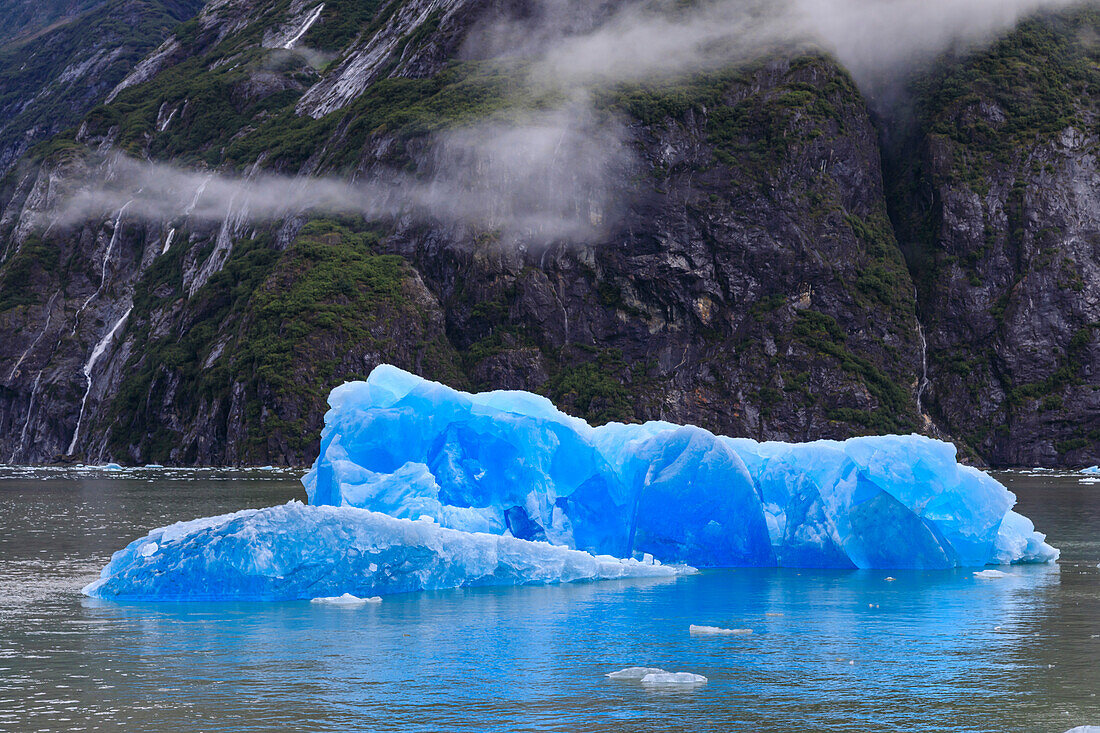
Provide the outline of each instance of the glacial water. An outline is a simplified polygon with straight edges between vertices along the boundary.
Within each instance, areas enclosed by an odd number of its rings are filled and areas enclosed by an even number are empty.
[[[1020,498],[1019,508],[1063,552],[1059,566],[1008,568],[1009,577],[983,581],[968,571],[905,572],[893,571],[728,570],[671,580],[617,581],[549,587],[460,590],[387,597],[382,603],[346,609],[303,602],[268,604],[114,604],[88,599],[78,593],[115,551],[157,525],[305,497],[295,473],[275,471],[144,471],[116,473],[57,469],[0,469],[0,731],[291,731],[1007,731],[1059,733],[1100,719],[1100,481],[1045,472],[998,475]],[[706,675],[708,684],[683,691],[648,689],[637,682],[610,680],[605,674],[633,664]],[[691,624],[753,630],[750,635],[690,635]]]

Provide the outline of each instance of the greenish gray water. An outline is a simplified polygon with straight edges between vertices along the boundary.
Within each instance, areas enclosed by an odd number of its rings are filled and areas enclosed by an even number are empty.
[[[1009,569],[1009,578],[979,581],[969,572],[923,572],[755,570],[715,571],[669,581],[625,581],[550,587],[459,590],[388,597],[382,604],[353,610],[302,604],[115,604],[93,601],[78,594],[115,550],[154,527],[184,519],[305,498],[295,474],[267,471],[97,471],[0,469],[0,730],[273,731],[277,730],[482,731],[1009,731],[1058,733],[1100,718],[1100,482],[1044,472],[999,475],[1020,497],[1019,507],[1064,552],[1060,566]],[[605,678],[606,673],[633,664],[706,674],[709,684],[689,692],[665,693]],[[690,623],[753,629],[753,635],[709,638],[688,635]]]

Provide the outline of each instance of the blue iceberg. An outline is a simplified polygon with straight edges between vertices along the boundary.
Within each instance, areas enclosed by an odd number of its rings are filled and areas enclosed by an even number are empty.
[[[526,392],[464,393],[382,365],[364,382],[348,383],[332,391],[319,456],[303,481],[310,501],[186,522],[155,530],[116,553],[85,594],[123,600],[280,600],[371,596],[461,586],[545,583],[630,577],[668,577],[700,567],[759,566],[932,569],[1052,561],[1059,556],[1027,518],[1011,511],[1016,498],[990,475],[958,463],[954,446],[912,434],[793,444],[721,437],[699,428],[661,422],[595,427],[558,411],[549,400]]]
[[[695,571],[687,567],[617,559],[509,537],[463,532],[439,527],[432,522],[403,520],[357,508],[314,507],[294,502],[285,505],[178,523],[152,532],[116,552],[97,580],[82,589],[86,595],[111,600],[214,601],[263,601],[332,598],[347,594],[362,597],[425,590],[475,586],[536,584],[637,577],[668,577]]]
[[[649,554],[667,563],[684,563],[700,567],[755,566],[931,569],[1051,561],[1059,556],[1028,519],[1012,511],[1015,496],[985,472],[958,463],[953,445],[916,435],[871,437],[793,444],[721,437],[695,427],[653,421],[642,425],[610,424],[595,428],[557,410],[547,398],[510,390],[468,395],[389,366],[378,366],[366,381],[346,384],[332,391],[318,459],[303,480],[311,504],[364,508],[402,518],[431,517],[437,524],[462,531],[501,534],[622,558]]]

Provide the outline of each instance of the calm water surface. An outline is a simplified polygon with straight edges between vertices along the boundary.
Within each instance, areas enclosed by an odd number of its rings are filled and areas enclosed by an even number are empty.
[[[630,581],[529,588],[463,590],[388,597],[383,604],[358,609],[320,608],[304,602],[267,604],[116,604],[86,599],[78,593],[115,551],[152,528],[183,519],[305,498],[295,474],[275,472],[159,471],[125,473],[0,469],[0,731],[275,731],[1010,731],[1055,733],[1100,719],[1100,483],[1048,473],[999,475],[1020,497],[1019,507],[1064,552],[1059,567],[1011,568],[1011,578],[977,581],[970,572],[842,572],[775,570],[714,571],[670,581]],[[649,692],[636,683],[610,681],[604,674],[634,664],[705,674],[708,685],[685,693]],[[751,636],[700,638],[687,634],[690,623],[754,629]]]

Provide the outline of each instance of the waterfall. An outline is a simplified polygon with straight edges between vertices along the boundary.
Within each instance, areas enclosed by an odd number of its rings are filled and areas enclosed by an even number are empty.
[[[168,126],[172,120],[178,108],[178,106],[172,109],[165,120],[158,125],[158,132],[163,132]]]
[[[922,372],[918,387],[916,398],[916,403],[918,414],[923,414],[922,400],[923,395],[930,383],[928,378],[927,351],[927,344],[922,325],[918,321],[917,326],[917,331],[921,345],[921,356]]]
[[[35,400],[41,377],[44,370],[39,370],[32,387],[31,393],[24,424],[20,436],[19,442],[13,451],[7,463],[14,464],[16,456],[24,448],[35,405]]]
[[[168,233],[166,237],[164,245],[162,251],[161,255],[167,254],[171,245],[175,232],[175,228],[171,228]]]
[[[204,179],[199,185],[192,200],[183,213],[183,217],[187,217],[191,215],[195,209],[202,195],[213,177],[212,175]]]
[[[58,290],[47,304],[47,319],[43,327],[35,339],[22,354],[10,372],[8,380],[10,382],[17,375],[19,368],[25,359],[29,354],[40,342],[48,330],[52,317],[52,306],[62,291]]]
[[[105,252],[101,267],[101,283],[95,292],[87,298],[78,310],[75,319],[71,335],[75,334],[82,314],[87,307],[102,291],[106,283],[109,261],[111,254],[120,234],[120,227],[122,218],[127,208],[133,203],[133,198],[121,207],[115,221],[114,231]]]
[[[236,209],[237,193],[229,199],[226,215],[215,241],[215,248],[195,274],[188,287],[188,298],[192,297],[207,282],[211,276],[222,268],[228,259],[232,251],[234,239],[238,231],[248,218],[249,211],[246,205]]]
[[[324,7],[324,3],[320,3],[314,10],[297,33],[292,36],[283,46],[284,49],[291,49],[300,38],[305,35],[312,26],[319,18]]]
[[[116,334],[132,311],[132,305],[96,345],[82,371],[87,383],[86,390],[83,397],[77,423],[67,452],[68,456],[74,453],[78,439],[83,416],[93,384],[92,373],[96,364],[105,352]]]
[[[928,376],[927,347],[927,342],[919,316],[915,308],[914,319],[915,317],[917,333],[920,341],[921,351],[921,362],[922,370],[918,385],[916,399],[916,406],[918,415],[924,416],[923,405],[923,396],[930,384]],[[914,283],[913,290],[914,303],[916,307],[918,296],[917,289]],[[927,427],[931,422],[930,417],[926,422]]]

